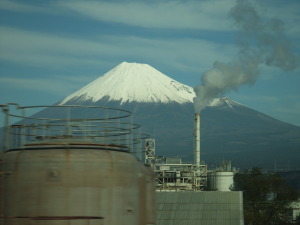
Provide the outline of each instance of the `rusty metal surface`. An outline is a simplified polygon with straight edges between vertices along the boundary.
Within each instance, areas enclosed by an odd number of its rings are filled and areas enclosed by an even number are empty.
[[[113,108],[81,106],[37,106],[37,108],[51,108],[53,115],[45,118],[38,113],[31,117],[26,116],[25,110],[34,106],[22,107],[14,103],[9,103],[2,109],[5,115],[4,150],[1,154],[0,159],[0,225],[145,225],[154,223],[154,178],[151,172],[138,162],[136,158],[132,153],[138,154],[143,150],[138,147],[145,135],[141,134],[139,125],[133,124],[130,112]],[[94,110],[94,118],[85,118],[85,110]],[[19,123],[11,125],[10,118],[21,119]]]
[[[92,224],[117,225],[141,225],[154,223],[154,206],[153,202],[154,188],[154,182],[152,173],[139,163],[131,153],[94,149],[63,149],[24,150],[4,152],[1,163],[1,171],[12,171],[9,175],[2,176],[0,202],[3,203],[2,225],[88,225]]]

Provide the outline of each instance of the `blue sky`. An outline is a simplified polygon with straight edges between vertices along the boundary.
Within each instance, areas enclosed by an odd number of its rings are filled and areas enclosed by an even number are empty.
[[[150,65],[176,80],[193,87],[199,84],[202,74],[211,69],[214,62],[219,61],[226,63],[236,59],[238,55],[239,48],[236,43],[239,32],[232,18],[228,15],[230,10],[236,5],[236,0],[109,0],[105,1],[73,0],[18,1],[0,0],[0,104],[11,102],[16,102],[22,105],[50,105],[55,103],[102,75],[123,61],[146,63]],[[259,65],[260,74],[255,84],[242,86],[237,90],[224,94],[234,100],[277,119],[300,126],[300,72],[299,67],[291,71],[284,71],[274,67]],[[264,21],[272,18],[281,19],[286,38],[290,45],[299,66],[300,40],[300,2],[296,0],[251,0],[249,2]]]

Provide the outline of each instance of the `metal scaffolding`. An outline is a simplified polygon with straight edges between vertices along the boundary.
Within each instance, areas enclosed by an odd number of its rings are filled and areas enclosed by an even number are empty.
[[[172,190],[176,191],[185,190],[203,190],[207,185],[207,166],[205,165],[198,166],[193,164],[156,164],[154,171],[156,179],[156,186],[158,190]]]
[[[153,168],[155,164],[155,139],[146,139],[145,142],[145,164],[148,165]]]
[[[193,164],[186,164],[182,163],[181,158],[171,158],[155,157],[155,139],[146,139],[145,146],[145,164],[146,164],[153,168],[156,180],[156,190],[171,190],[175,191],[186,190],[192,190],[196,191],[199,190],[203,190],[207,185],[207,166],[202,164],[201,165]]]

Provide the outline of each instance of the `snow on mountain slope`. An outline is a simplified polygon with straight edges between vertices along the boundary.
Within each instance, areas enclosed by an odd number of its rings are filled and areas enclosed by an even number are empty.
[[[230,108],[234,108],[236,106],[240,106],[247,107],[237,102],[232,100],[227,97],[223,97],[221,98],[215,98],[210,102],[208,106],[215,107],[226,107],[226,106]]]
[[[97,102],[103,98],[109,98],[108,101],[121,101],[121,104],[128,102],[158,102],[163,103],[176,102],[181,104],[184,103],[192,103],[195,96],[193,88],[178,82],[174,80],[152,67],[146,64],[123,62],[102,76],[67,97],[60,102],[60,104],[66,104],[69,100]]]

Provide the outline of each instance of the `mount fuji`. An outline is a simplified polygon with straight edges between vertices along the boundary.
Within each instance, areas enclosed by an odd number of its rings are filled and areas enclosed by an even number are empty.
[[[133,122],[142,125],[142,133],[146,133],[155,139],[157,156],[174,157],[181,157],[184,162],[193,162],[194,140],[194,110],[193,99],[195,95],[193,88],[178,82],[165,75],[147,64],[131,63],[123,62],[99,78],[70,95],[55,104],[58,105],[73,105],[98,106],[124,109],[133,112]],[[201,113],[201,160],[210,165],[215,165],[224,160],[232,160],[233,165],[242,168],[250,168],[255,166],[273,170],[275,162],[277,168],[299,169],[300,161],[300,127],[282,122],[225,97],[214,99]],[[51,118],[61,117],[61,112],[55,111],[50,107],[36,113],[36,117]],[[85,111],[81,112],[72,112],[80,117],[91,118],[95,117],[94,112]]]
[[[175,102],[180,104],[192,102],[195,95],[193,88],[178,82],[170,78],[149,65],[145,64],[131,63],[123,62],[99,78],[64,99],[60,104],[64,104],[70,101],[74,101],[79,103],[86,101],[97,102],[103,99],[107,99],[109,101],[120,101],[120,105],[127,103],[135,102],[150,103],[170,103]]]
[[[102,76],[57,103],[63,105],[92,105],[125,109],[133,112],[134,122],[141,125],[144,132],[155,138],[156,144],[156,155],[162,155],[166,157],[181,157],[186,162],[192,162],[194,143],[193,137],[194,119],[194,112],[193,99],[195,95],[193,88],[174,80],[150,66],[146,64],[123,62]],[[201,113],[201,159],[210,164],[216,164],[223,160],[232,160],[235,166],[247,168],[255,166],[272,169],[275,161],[278,168],[295,168],[300,166],[300,127],[282,122],[225,97],[214,99]]]

